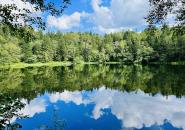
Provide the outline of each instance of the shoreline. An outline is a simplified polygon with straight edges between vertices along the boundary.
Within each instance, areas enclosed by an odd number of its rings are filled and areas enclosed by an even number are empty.
[[[79,65],[77,64],[82,65],[95,65],[102,64],[102,63],[96,62],[83,62],[79,63],[67,62],[54,62],[40,63],[41,62],[35,63],[25,63],[21,62],[19,63],[14,63],[10,64],[0,65],[0,69],[5,68],[20,68],[35,67],[50,66],[52,67],[57,66],[64,66]],[[106,62],[104,63],[103,64],[124,64],[121,62]]]
[[[79,63],[67,62],[55,62],[39,63],[40,62],[36,63],[26,63],[20,62],[22,63],[16,63],[10,64],[0,65],[0,69],[7,68],[20,68],[35,67],[49,66],[53,67],[58,66],[64,66],[79,65],[99,65],[103,64],[107,65],[116,64],[121,64],[128,65],[133,63],[116,62],[107,62],[103,63],[95,62],[83,62]],[[152,62],[145,64],[148,65],[185,65],[185,64],[184,60],[183,62]],[[142,65],[142,63],[137,63],[134,65]]]

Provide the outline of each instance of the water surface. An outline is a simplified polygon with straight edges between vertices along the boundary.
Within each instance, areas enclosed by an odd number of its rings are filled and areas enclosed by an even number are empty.
[[[44,67],[17,69],[0,69],[0,129],[9,129],[34,130],[106,130],[120,130],[124,129],[143,130],[156,130],[160,129],[169,130],[177,130],[185,129],[185,66],[141,66],[105,65],[89,65],[85,66],[57,67]]]

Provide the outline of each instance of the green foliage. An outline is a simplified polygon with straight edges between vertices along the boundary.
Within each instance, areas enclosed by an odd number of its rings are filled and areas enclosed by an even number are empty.
[[[185,35],[178,35],[175,30],[175,28],[171,28],[165,25],[161,28],[157,28],[147,29],[140,33],[129,31],[115,33],[109,34],[102,36],[96,34],[88,33],[65,33],[65,34],[57,32],[58,33],[48,33],[44,34],[41,32],[37,32],[29,29],[25,29],[22,33],[17,33],[13,35],[11,28],[5,25],[1,25],[2,30],[0,32],[0,64],[8,64],[21,62],[30,63],[34,63],[38,62],[45,63],[54,61],[57,62],[61,62],[65,61],[74,63],[91,62],[97,62],[101,63],[110,62],[138,63],[161,62],[177,62],[185,60]],[[34,38],[30,39],[26,36],[22,37],[28,30]]]
[[[8,38],[0,37],[0,44],[1,42],[0,47],[0,63],[3,64],[16,63],[20,62],[20,60],[22,56],[21,48],[18,45],[18,39],[13,37],[14,38],[9,39],[11,38]]]
[[[164,23],[167,18],[167,17],[169,14],[173,14],[176,17],[175,20],[178,25],[181,25],[180,29],[178,26],[179,33],[181,33],[183,31],[184,34],[185,17],[185,1],[183,0],[149,0],[151,6],[151,10],[150,10],[148,15],[146,19],[147,19],[147,22],[151,25],[155,24]],[[181,28],[182,27],[184,28]]]

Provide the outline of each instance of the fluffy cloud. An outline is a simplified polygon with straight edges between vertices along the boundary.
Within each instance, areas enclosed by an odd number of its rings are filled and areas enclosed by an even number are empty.
[[[69,15],[64,15],[60,17],[48,16],[47,21],[49,27],[53,27],[60,30],[67,30],[71,29],[75,27],[79,27],[81,22],[81,18],[82,18],[87,16],[87,13],[83,12],[82,13],[78,12],[74,12],[73,14]]]
[[[94,29],[101,33],[105,33],[109,34],[115,32],[119,32],[125,30],[134,30],[130,27],[120,27],[116,28],[112,27],[114,28],[108,27],[108,28],[100,26],[96,27]]]
[[[92,7],[94,11],[92,15],[91,14],[92,20],[96,26],[96,30],[100,32],[107,33],[118,31],[119,31],[126,28],[126,29],[131,28],[137,28],[138,26],[146,24],[144,20],[144,18],[147,14],[149,9],[149,4],[148,0],[111,0],[109,8],[108,6],[102,6],[102,1],[100,0],[92,0]]]

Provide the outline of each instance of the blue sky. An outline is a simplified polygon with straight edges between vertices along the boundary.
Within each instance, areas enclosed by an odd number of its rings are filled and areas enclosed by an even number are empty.
[[[78,32],[85,32],[89,31],[102,34],[104,33],[108,33],[130,29],[131,30],[139,31],[143,30],[146,26],[147,25],[144,19],[145,15],[146,16],[149,9],[149,4],[148,0],[72,0],[70,5],[69,6],[62,15],[58,17],[54,17],[49,15],[45,16],[46,18],[47,25],[48,29],[48,31],[56,31],[69,32],[73,31]],[[56,0],[54,2],[56,3],[60,0]]]
[[[71,5],[69,5],[68,9],[67,7],[63,15],[56,17],[52,16],[45,12],[45,13],[38,11],[33,10],[33,5],[32,5],[28,2],[24,2],[21,0],[0,0],[0,4],[16,4],[18,8],[23,10],[24,8],[29,9],[32,13],[33,17],[35,13],[36,14],[35,16],[39,15],[43,17],[47,24],[47,31],[51,31],[53,32],[57,31],[66,32],[92,32],[102,34],[120,31],[125,30],[133,30],[139,32],[148,26],[147,25],[146,20],[143,18],[147,16],[147,15],[150,8],[149,1],[147,0],[71,0]],[[173,15],[170,14],[168,20],[170,24],[170,25],[174,25],[174,19]],[[49,1],[54,2],[55,4],[59,6],[60,5],[62,0],[46,0]],[[19,19],[19,22],[24,24],[24,23],[23,19]]]

